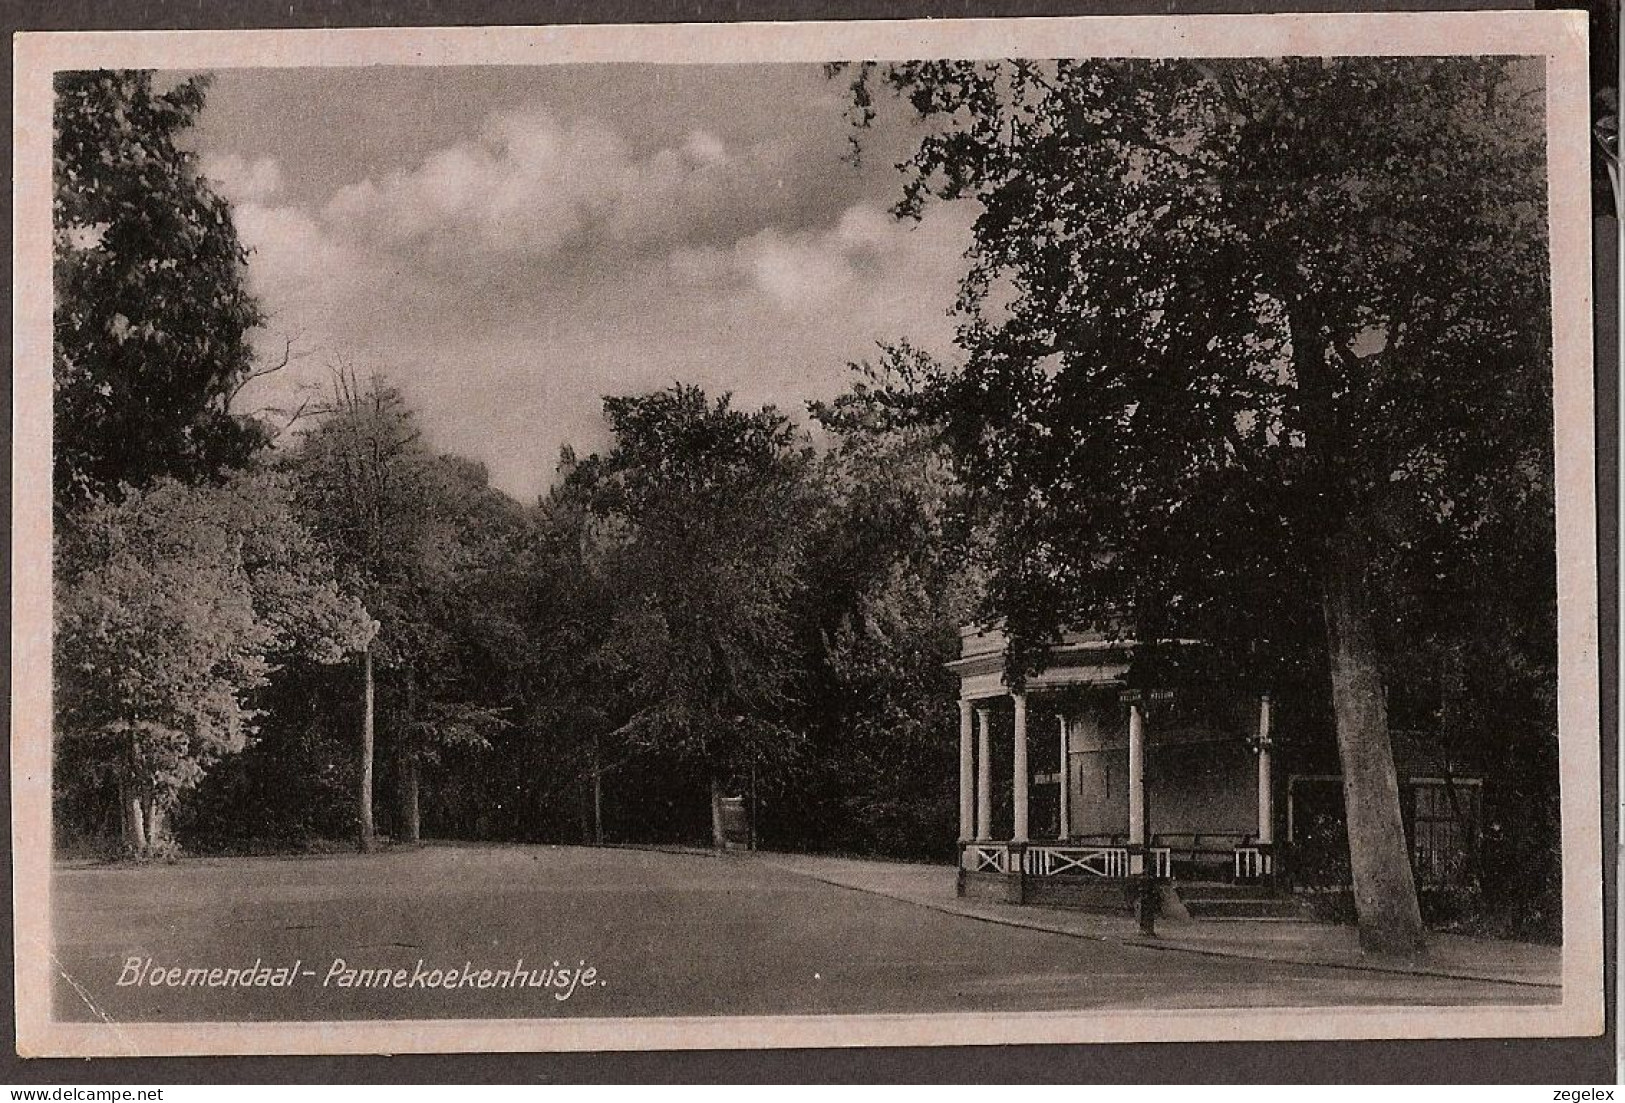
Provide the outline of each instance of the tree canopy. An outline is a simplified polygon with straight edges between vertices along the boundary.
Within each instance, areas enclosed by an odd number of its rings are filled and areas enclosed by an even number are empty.
[[[631,738],[656,742],[723,779],[749,769],[753,761],[778,762],[788,749],[790,734],[779,721],[796,677],[790,609],[803,550],[799,521],[809,508],[804,473],[811,457],[794,424],[771,407],[752,412],[735,409],[727,394],[712,401],[698,387],[680,385],[650,394],[607,398],[604,410],[616,443],[609,452],[582,461],[571,477],[590,488],[590,508],[605,526],[607,570],[620,599],[604,645],[608,665],[624,682],[637,710],[622,729]]]
[[[231,399],[255,366],[250,334],[265,318],[245,283],[247,253],[238,238],[229,204],[199,174],[196,156],[180,142],[203,108],[208,80],[197,76],[160,92],[150,71],[61,72],[55,79],[54,218],[54,311],[55,501],[59,513],[98,495],[116,494],[121,484],[140,488],[165,475],[191,482],[242,466],[266,438],[261,425],[231,412]]]
[[[508,723],[495,671],[473,660],[502,654],[501,640],[513,641],[519,630],[498,605],[482,602],[490,574],[505,570],[523,543],[526,526],[515,503],[490,489],[484,468],[457,457],[435,455],[426,447],[406,398],[380,374],[364,381],[351,365],[335,365],[330,395],[317,409],[285,461],[300,487],[299,501],[310,528],[332,548],[351,587],[381,624],[376,644],[364,657],[364,693],[373,700],[373,660],[381,665],[390,692],[385,708],[391,756],[403,775],[405,834],[417,838],[418,768],[447,748],[484,749],[494,731]],[[364,721],[362,819],[370,820],[371,711]],[[371,823],[362,824],[363,839],[371,836]]]
[[[1006,620],[1017,670],[1031,669],[1065,626],[1125,621],[1142,640],[1181,632],[1285,656],[1322,622],[1347,787],[1357,894],[1371,939],[1413,943],[1420,929],[1404,853],[1382,695],[1379,639],[1422,570],[1447,571],[1471,587],[1479,547],[1500,516],[1549,532],[1550,416],[1541,87],[1538,69],[1516,59],[1282,58],[1238,60],[941,61],[858,66],[852,78],[858,124],[874,119],[873,82],[884,81],[905,98],[929,127],[904,169],[900,215],[915,217],[932,198],[980,204],[959,305],[965,363],[927,387],[963,478],[983,496],[991,519],[989,609]]]
[[[1040,643],[1065,623],[1094,619],[1126,600],[1139,616],[1220,632],[1267,629],[1268,592],[1348,523],[1402,543],[1443,528],[1466,542],[1489,515],[1519,509],[1550,480],[1542,128],[1539,78],[1523,62],[1464,58],[910,63],[856,74],[864,84],[884,75],[935,128],[907,164],[899,213],[912,217],[933,197],[981,204],[961,300],[964,370],[941,374],[935,396],[961,471],[987,498],[1004,530],[993,585],[1015,636]]]
[[[251,699],[281,660],[298,659],[331,665],[365,644],[376,628],[357,602],[339,590],[330,562],[292,515],[287,484],[264,474],[238,476],[223,487],[191,487],[166,479],[114,501],[97,501],[83,509],[59,538],[56,565],[56,701],[58,730],[69,739],[91,744],[78,752],[112,772],[128,793],[142,804],[142,816],[127,821],[129,843],[139,848],[159,841],[159,821],[183,791],[195,787],[213,762],[245,749],[257,726]]]

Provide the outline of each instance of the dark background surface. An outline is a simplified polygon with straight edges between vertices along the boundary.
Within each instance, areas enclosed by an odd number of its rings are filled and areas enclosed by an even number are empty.
[[[52,1060],[20,1061],[16,1056],[11,983],[2,985],[7,1008],[1,1079],[9,1083],[109,1084],[308,1083],[382,1082],[411,1083],[683,1082],[850,1082],[1339,1083],[1531,1083],[1574,1087],[1615,1083],[1618,715],[1618,221],[1598,217],[1595,269],[1599,558],[1601,591],[1602,787],[1606,1031],[1595,1039],[1356,1042],[1352,1043],[1231,1043],[606,1054]],[[1592,0],[1591,4],[1490,0],[1481,3],[1373,2],[1230,3],[1166,2],[875,2],[812,0],[772,3],[623,0],[543,2],[444,0],[305,2],[298,0],[78,0],[41,3],[0,0],[0,19],[7,30],[241,29],[247,28],[831,19],[1357,11],[1590,8],[1594,83],[1618,84],[1618,0]],[[11,976],[10,911],[0,961]],[[10,52],[2,94],[10,116]],[[3,462],[6,488],[10,486],[10,447]],[[8,785],[0,787],[0,804],[9,812]],[[5,862],[6,900],[10,901],[10,860]],[[9,255],[10,218],[3,225]]]

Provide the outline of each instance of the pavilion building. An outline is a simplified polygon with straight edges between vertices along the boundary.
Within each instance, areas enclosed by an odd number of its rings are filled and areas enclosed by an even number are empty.
[[[960,656],[947,665],[959,678],[959,891],[962,896],[1109,910],[1128,910],[1147,876],[1156,880],[1164,912],[1173,917],[1296,917],[1302,912],[1288,887],[1339,880],[1336,871],[1289,869],[1290,835],[1298,823],[1294,801],[1310,790],[1341,797],[1336,770],[1282,774],[1270,692],[1209,678],[1130,687],[1130,668],[1148,644],[1088,632],[1070,633],[1048,650],[1043,667],[1012,692],[1005,665],[1007,635],[995,626],[962,629]],[[1458,882],[1472,865],[1480,780],[1466,772],[1431,769],[1412,753],[1400,758],[1401,790],[1420,884]],[[1194,641],[1158,641],[1163,653],[1202,650]],[[1444,806],[1441,786],[1450,786],[1452,816],[1424,816]],[[1323,813],[1316,822],[1324,840]]]

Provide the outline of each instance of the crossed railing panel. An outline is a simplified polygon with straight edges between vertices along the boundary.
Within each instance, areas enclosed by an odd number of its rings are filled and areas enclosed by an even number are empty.
[[[990,872],[1001,873],[1008,872],[1008,850],[1003,844],[975,844],[966,847],[965,851],[964,868],[971,872]]]
[[[1043,876],[1071,873],[1110,878],[1121,878],[1129,875],[1129,850],[1125,847],[1083,847],[1031,846],[1024,853],[1024,871],[1030,875]]]
[[[1029,845],[1020,854],[1020,870],[1030,876],[1082,875],[1111,879],[1124,879],[1136,874],[1133,852],[1129,846],[1085,846]],[[963,848],[962,867],[969,872],[1013,873],[1011,852],[1005,844],[972,843]],[[1147,869],[1154,877],[1165,878],[1171,877],[1171,848],[1151,847],[1145,851]]]
[[[1025,851],[1023,869],[1027,874],[1037,876],[1052,876],[1064,874],[1088,875],[1106,878],[1127,878],[1135,872],[1131,849],[1126,846],[1100,846],[1082,847],[1041,845],[1030,847]],[[1145,851],[1152,876],[1166,878],[1171,875],[1171,852],[1169,848],[1155,847]]]

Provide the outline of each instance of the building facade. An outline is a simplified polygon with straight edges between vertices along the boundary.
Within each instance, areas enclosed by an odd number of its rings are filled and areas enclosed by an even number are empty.
[[[948,665],[959,678],[959,884],[961,895],[1116,910],[1130,908],[1148,878],[1159,882],[1162,906],[1173,915],[1293,916],[1297,908],[1287,890],[1295,884],[1337,890],[1346,878],[1346,858],[1339,867],[1341,779],[1335,773],[1282,771],[1270,692],[1211,679],[1129,687],[1130,667],[1145,644],[1091,633],[1071,633],[1048,651],[1044,667],[1013,692],[1005,668],[1006,635],[996,627],[963,629],[959,657]],[[1399,781],[1419,884],[1459,883],[1470,876],[1480,781],[1475,777],[1402,769]],[[1195,641],[1157,641],[1160,652],[1200,651]],[[1293,870],[1294,834],[1302,829],[1308,861]]]

